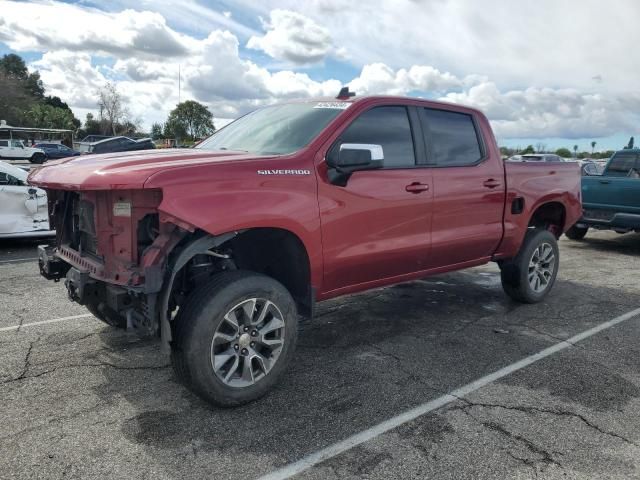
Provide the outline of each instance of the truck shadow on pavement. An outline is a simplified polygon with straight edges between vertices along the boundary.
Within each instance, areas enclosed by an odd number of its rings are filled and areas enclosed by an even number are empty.
[[[607,253],[626,254],[624,255],[640,256],[640,233],[634,233],[618,234],[614,237],[609,236],[605,238],[590,236],[591,230],[585,238],[579,241],[572,242],[574,247],[584,250],[589,250]]]
[[[106,404],[117,405],[123,398],[137,413],[122,421],[121,432],[128,441],[146,447],[160,465],[170,463],[171,454],[192,458],[215,455],[215,466],[205,461],[190,474],[211,474],[212,470],[231,468],[238,454],[257,458],[268,453],[277,464],[289,462],[469,382],[633,308],[637,299],[630,293],[560,280],[548,298],[541,305],[515,305],[501,291],[498,273],[474,270],[436,277],[340,299],[320,305],[317,318],[302,327],[296,357],[279,387],[259,401],[234,409],[220,409],[207,404],[178,384],[156,342],[139,342],[120,332],[106,329],[99,334],[105,348],[98,355],[110,365],[100,371],[106,380],[94,389]],[[572,382],[533,377],[524,383],[525,388],[545,390],[562,401],[581,402],[590,409],[618,409],[631,399],[640,396],[640,391],[628,380],[597,365],[587,365],[574,372]],[[607,382],[617,393],[608,398],[584,393],[595,382]],[[555,367],[560,371],[575,368],[560,362]]]

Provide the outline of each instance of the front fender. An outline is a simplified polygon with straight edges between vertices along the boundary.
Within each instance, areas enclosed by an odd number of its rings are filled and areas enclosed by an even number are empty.
[[[268,162],[274,164],[274,170],[304,172],[309,174],[260,175],[257,171],[265,168],[264,162],[245,162],[211,168],[188,168],[170,172],[161,172],[151,177],[145,184],[145,188],[162,188],[163,198],[158,208],[163,219],[191,229],[200,229],[212,235],[220,235],[230,232],[254,228],[277,228],[286,230],[297,236],[305,247],[310,261],[312,285],[319,286],[322,280],[322,256],[320,224],[316,179],[311,169],[301,169],[299,162],[292,159],[275,159]]]

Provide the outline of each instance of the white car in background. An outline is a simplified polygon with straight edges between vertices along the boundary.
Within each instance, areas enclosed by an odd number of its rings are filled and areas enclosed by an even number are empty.
[[[16,238],[21,237],[26,238],[45,237],[54,235],[55,231],[50,230],[48,215],[47,195],[45,191],[27,184],[27,172],[5,162],[0,161],[0,238]]]
[[[10,139],[0,139],[0,159],[27,160],[32,163],[43,163],[46,159],[46,154],[41,148],[33,148],[25,146],[22,140]]]

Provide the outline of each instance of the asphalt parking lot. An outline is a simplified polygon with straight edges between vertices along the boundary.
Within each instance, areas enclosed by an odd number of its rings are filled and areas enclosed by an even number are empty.
[[[640,307],[640,234],[590,233],[583,242],[561,241],[561,268],[555,289],[541,305],[522,305],[511,302],[501,291],[497,266],[492,265],[379,290],[321,304],[318,317],[302,329],[295,363],[279,388],[258,402],[236,409],[211,408],[179,385],[158,345],[104,326],[79,306],[68,302],[62,285],[46,281],[38,276],[34,242],[3,242],[0,251],[0,478],[250,479],[272,474],[272,478],[334,479],[341,478],[387,479],[392,478],[640,478],[640,313],[622,316]],[[571,344],[564,341],[613,319],[619,323]],[[444,397],[450,399],[438,408],[424,408],[424,415],[397,416]],[[516,363],[550,347],[554,351],[528,366]],[[339,442],[356,437],[357,446],[345,450]],[[512,373],[491,377],[486,376],[515,364]],[[445,396],[469,384],[465,395]],[[316,463],[318,451],[326,453],[327,460]]]

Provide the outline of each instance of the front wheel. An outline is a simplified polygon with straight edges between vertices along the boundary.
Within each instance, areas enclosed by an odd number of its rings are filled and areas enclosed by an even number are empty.
[[[565,232],[565,234],[569,239],[576,240],[582,240],[586,235],[588,231],[588,227],[579,227],[575,225],[574,225]]]
[[[556,238],[552,233],[546,230],[530,229],[526,235],[520,250],[514,259],[504,262],[501,266],[501,278],[504,291],[514,300],[524,303],[536,303],[541,301],[550,291],[555,281],[559,266],[559,251]]]
[[[218,274],[207,283],[196,289],[187,299],[184,306],[174,321],[172,349],[172,361],[177,377],[189,388],[205,400],[224,407],[241,405],[263,396],[279,381],[294,353],[297,337],[297,316],[295,303],[286,288],[272,278],[251,272],[237,270]]]

